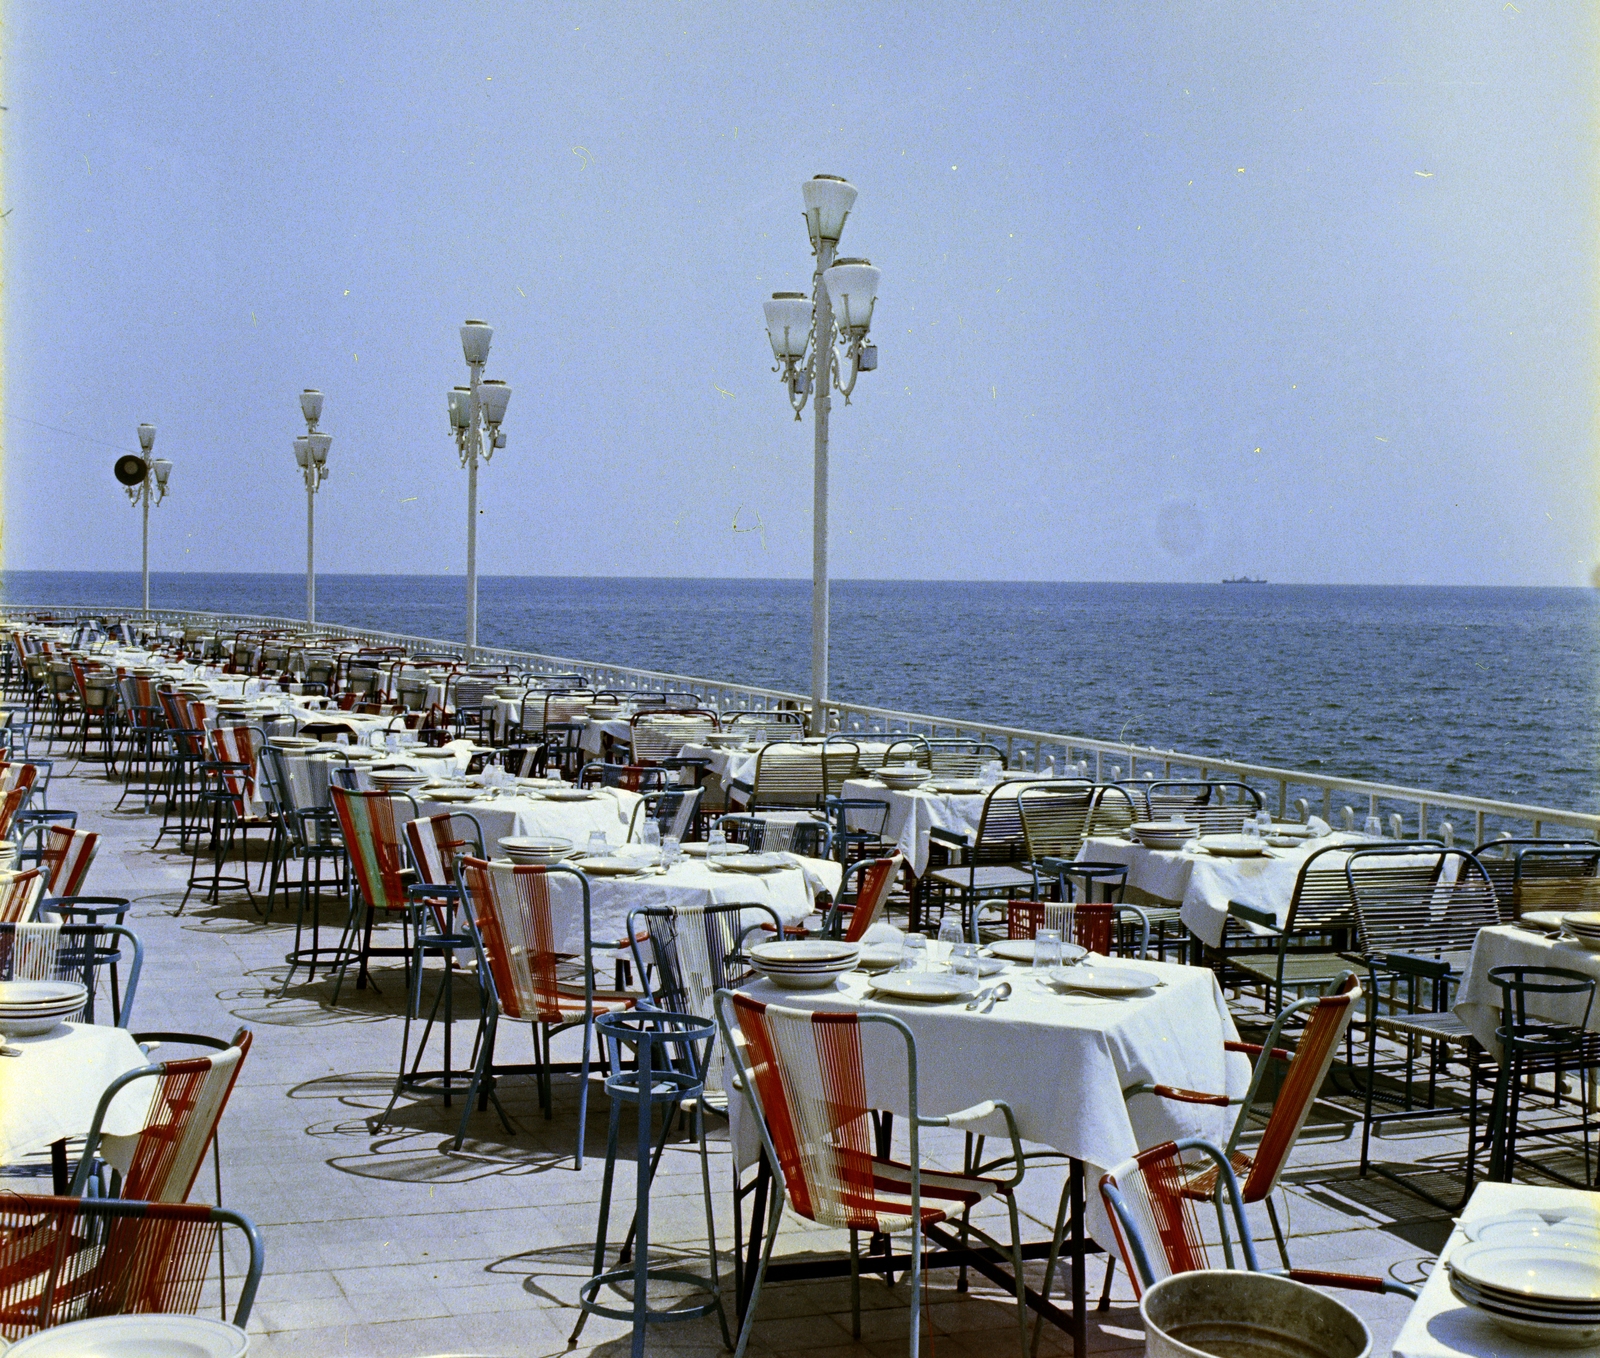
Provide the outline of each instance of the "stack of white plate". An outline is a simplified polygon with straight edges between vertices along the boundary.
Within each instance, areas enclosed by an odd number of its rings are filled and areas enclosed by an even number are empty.
[[[521,687],[513,685],[498,685],[493,691],[495,696],[502,699],[515,699],[523,696],[524,691]]]
[[[546,865],[561,861],[572,856],[576,850],[572,841],[560,838],[518,837],[505,837],[498,841],[499,847],[513,863]]]
[[[931,779],[931,771],[919,765],[907,763],[905,764],[884,765],[873,775],[892,790],[909,790]]]
[[[1165,820],[1159,821],[1136,822],[1130,827],[1133,837],[1147,847],[1160,850],[1171,850],[1181,848],[1185,842],[1198,834],[1198,827],[1186,822]]]
[[[854,969],[860,954],[859,945],[829,940],[804,940],[760,943],[750,948],[749,955],[755,969],[774,984],[785,989],[803,990],[820,989],[831,986],[839,976]]]
[[[746,734],[742,732],[715,731],[708,733],[705,737],[705,743],[714,748],[736,748],[742,746],[746,740]]]
[[[1600,951],[1600,912],[1589,911],[1566,913],[1561,916],[1561,922],[1564,929],[1586,949],[1593,951]]]
[[[411,768],[391,768],[374,768],[369,775],[375,787],[381,791],[398,792],[408,791],[418,787],[428,780],[429,775],[423,771]]]
[[[267,739],[270,746],[287,751],[303,751],[316,748],[320,743],[316,738],[297,736],[272,736]]]
[[[1474,1238],[1452,1250],[1448,1264],[1452,1291],[1460,1301],[1485,1314],[1509,1334],[1540,1344],[1562,1347],[1590,1346],[1600,1339],[1600,1234],[1589,1219],[1571,1218],[1553,1223],[1517,1212],[1502,1219],[1476,1222],[1465,1228]]]
[[[87,999],[87,990],[81,983],[56,981],[0,981],[0,1034],[9,1037],[28,1037],[50,1032],[61,1022],[84,1007]]]
[[[608,720],[616,718],[621,713],[621,708],[615,705],[604,704],[600,705],[591,705],[586,708],[586,715],[595,720]]]

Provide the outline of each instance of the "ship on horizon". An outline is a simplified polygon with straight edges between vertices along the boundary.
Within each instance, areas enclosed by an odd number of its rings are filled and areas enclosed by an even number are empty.
[[[1224,578],[1220,583],[1227,584],[1263,584],[1268,582],[1265,578],[1253,578],[1246,575],[1241,575],[1236,577]]]

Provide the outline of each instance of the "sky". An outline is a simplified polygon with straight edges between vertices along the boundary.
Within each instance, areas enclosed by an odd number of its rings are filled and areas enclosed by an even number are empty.
[[[816,172],[845,175],[861,192],[840,248],[883,269],[874,327],[880,364],[832,414],[832,572],[839,577],[1184,581],[1247,572],[1286,582],[1583,585],[1596,567],[1596,26],[1592,6],[1527,0],[1372,3],[772,4],[73,3],[6,5],[3,67],[4,563],[9,569],[137,569],[139,523],[110,470],[146,419],[173,468],[170,498],[152,513],[152,569],[303,571],[306,496],[292,457],[302,386],[323,390],[332,474],[316,502],[320,570],[444,574],[463,570],[467,487],[447,425],[445,391],[467,377],[456,329],[469,316],[496,328],[487,374],[512,384],[505,447],[481,474],[480,570],[496,574],[803,576],[810,574],[812,426],[789,411],[762,327],[763,299],[810,283],[799,183]]]

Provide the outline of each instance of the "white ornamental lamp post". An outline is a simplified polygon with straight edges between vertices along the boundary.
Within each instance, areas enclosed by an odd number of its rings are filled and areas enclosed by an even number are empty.
[[[460,329],[464,356],[469,367],[469,386],[453,388],[448,394],[449,417],[461,461],[468,473],[467,573],[465,658],[470,661],[475,655],[477,632],[477,478],[479,457],[487,464],[494,450],[505,447],[505,435],[499,430],[512,391],[506,382],[482,378],[494,330],[482,321],[467,320]]]
[[[836,259],[839,239],[858,190],[838,176],[820,175],[802,184],[806,222],[816,264],[810,296],[799,292],[776,292],[764,306],[769,340],[798,422],[809,397],[812,403],[814,424],[814,466],[811,731],[815,735],[827,734],[829,626],[828,509],[828,424],[832,389],[841,390],[847,405],[858,374],[877,367],[877,346],[866,343],[881,272],[865,259]],[[841,378],[841,360],[835,352],[835,333],[849,363],[849,380]]]
[[[331,435],[316,430],[323,406],[323,394],[315,389],[305,389],[300,396],[300,403],[308,434],[294,439],[294,456],[303,476],[307,491],[307,562],[306,609],[308,625],[315,623],[314,519],[314,496],[329,473],[326,462],[331,443]]]
[[[119,479],[123,479],[131,503],[140,507],[142,512],[142,562],[141,567],[143,611],[147,616],[150,608],[149,570],[149,513],[152,503],[158,504],[165,498],[172,464],[166,459],[150,459],[156,431],[152,424],[140,423],[137,431],[143,458],[123,460],[134,465],[133,478],[124,479],[122,464],[118,469]]]

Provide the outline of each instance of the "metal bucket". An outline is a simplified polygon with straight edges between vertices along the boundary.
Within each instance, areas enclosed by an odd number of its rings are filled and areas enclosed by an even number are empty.
[[[1236,1271],[1206,1270],[1175,1275],[1159,1281],[1144,1294],[1140,1308],[1145,1327],[1147,1358],[1369,1358],[1372,1338],[1360,1316],[1307,1285],[1267,1274]]]

